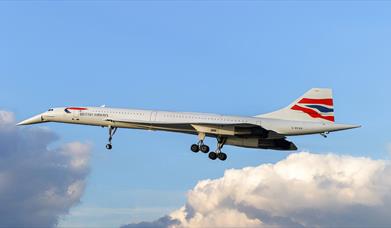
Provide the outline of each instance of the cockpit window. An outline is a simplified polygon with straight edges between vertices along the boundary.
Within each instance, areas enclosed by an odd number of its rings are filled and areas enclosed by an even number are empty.
[[[49,111],[53,111],[53,109],[49,109],[48,111],[51,112]]]

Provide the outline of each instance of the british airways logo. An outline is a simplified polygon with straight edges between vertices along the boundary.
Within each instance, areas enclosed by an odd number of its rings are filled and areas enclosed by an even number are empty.
[[[292,110],[301,111],[307,114],[313,118],[318,118],[327,120],[333,122],[335,121],[334,114],[333,103],[333,99],[315,99],[303,98],[295,105],[291,108]]]

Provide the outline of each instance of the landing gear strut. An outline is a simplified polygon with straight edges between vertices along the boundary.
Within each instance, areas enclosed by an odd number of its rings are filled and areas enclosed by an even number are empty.
[[[112,139],[116,132],[118,128],[116,127],[108,126],[109,132],[109,139],[107,140],[110,142],[106,145],[106,149],[111,150],[112,148]]]
[[[329,133],[330,132],[323,132],[325,133],[321,133],[319,134],[325,138],[327,138]]]

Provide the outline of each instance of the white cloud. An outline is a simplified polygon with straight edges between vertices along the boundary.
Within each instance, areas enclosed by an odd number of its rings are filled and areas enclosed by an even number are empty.
[[[352,226],[379,227],[391,227],[391,219],[389,215],[391,208],[391,166],[389,161],[371,159],[362,157],[342,156],[333,154],[321,155],[304,152],[291,155],[284,160],[275,164],[268,164],[236,170],[227,170],[221,179],[200,181],[189,193],[186,205],[182,208],[170,214],[164,226],[171,227],[267,227],[273,226],[280,227]],[[130,224],[129,227],[137,227],[141,224]]]
[[[85,187],[85,180],[89,171],[88,167],[91,147],[89,144],[84,144],[79,142],[75,142],[62,145],[58,148],[53,149],[49,149],[48,145],[56,141],[58,137],[54,133],[47,129],[36,127],[16,127],[14,115],[10,112],[0,111],[0,227],[51,227],[57,225],[59,216],[67,214],[70,208],[78,203]]]
[[[11,112],[0,110],[0,126],[3,125],[7,125],[11,124],[15,122],[15,118],[13,113]]]
[[[255,218],[249,218],[245,213],[241,212],[237,209],[224,207],[222,208],[214,208],[214,210],[211,210],[204,214],[205,213],[196,212],[189,221],[187,218],[188,214],[185,207],[173,213],[169,216],[175,221],[179,221],[180,223],[171,225],[174,227],[257,227],[263,224],[259,219]]]
[[[82,171],[87,169],[88,167],[90,156],[90,147],[92,147],[88,144],[84,144],[79,142],[72,142],[74,143],[69,143],[62,146],[62,154],[71,158],[69,163],[71,168],[74,170],[80,170]]]

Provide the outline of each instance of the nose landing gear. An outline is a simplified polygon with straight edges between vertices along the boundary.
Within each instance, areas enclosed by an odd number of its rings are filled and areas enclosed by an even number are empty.
[[[106,149],[111,150],[112,148],[112,139],[116,132],[118,128],[116,127],[108,126],[109,132],[109,139],[107,140],[110,142],[106,145]]]

